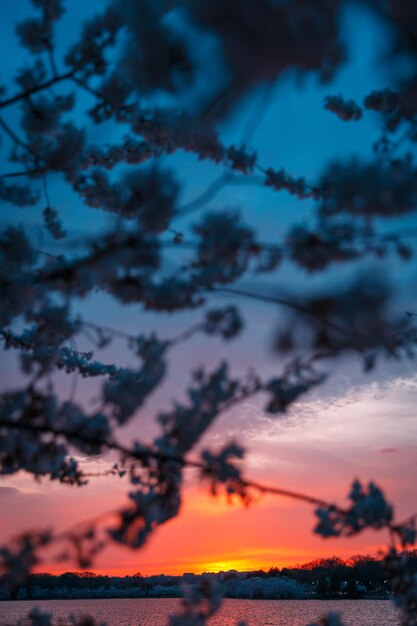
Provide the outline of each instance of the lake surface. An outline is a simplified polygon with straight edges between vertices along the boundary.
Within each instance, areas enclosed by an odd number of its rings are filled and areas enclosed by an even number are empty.
[[[307,600],[236,600],[230,599],[224,601],[220,610],[210,621],[210,626],[235,626],[239,620],[245,620],[249,626],[305,626],[331,611],[338,612],[347,626],[401,626],[396,610],[389,600],[343,600],[339,601]],[[100,621],[104,621],[111,626],[166,626],[168,614],[178,612],[179,599],[100,599],[86,600],[64,600],[0,602],[0,625],[5,626],[25,617],[34,605],[52,614],[57,618],[65,618],[71,613],[78,616],[89,614]]]

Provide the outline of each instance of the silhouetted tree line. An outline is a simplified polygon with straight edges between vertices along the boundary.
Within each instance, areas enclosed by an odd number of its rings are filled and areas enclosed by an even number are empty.
[[[289,568],[272,567],[268,570],[257,570],[242,572],[236,570],[214,573],[205,573],[201,575],[187,574],[180,576],[173,576],[161,574],[145,577],[139,572],[133,575],[119,576],[98,575],[91,572],[66,572],[60,575],[45,573],[31,574],[25,586],[21,586],[13,598],[21,599],[102,597],[176,597],[180,595],[180,588],[183,583],[205,578],[212,578],[222,585],[226,596],[241,597],[240,592],[244,594],[246,589],[244,582],[251,579],[264,580],[278,578],[304,587],[304,597],[338,598],[358,598],[365,597],[369,594],[388,595],[389,585],[384,566],[384,561],[370,556],[356,555],[345,561],[337,557],[318,559],[302,565]],[[0,596],[2,600],[12,599],[9,593],[3,575],[0,579]],[[417,575],[417,550],[407,552],[412,572]],[[273,597],[300,597],[301,587],[293,587],[291,593],[283,595],[278,594]],[[252,597],[267,597],[258,590]],[[231,581],[241,582],[240,587],[231,585]]]

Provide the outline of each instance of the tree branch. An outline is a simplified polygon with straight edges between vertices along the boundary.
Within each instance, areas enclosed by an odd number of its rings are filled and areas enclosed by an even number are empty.
[[[328,327],[345,336],[352,336],[352,332],[318,315],[310,309],[287,299],[279,297],[266,295],[253,292],[238,288],[226,287],[209,287],[208,291],[228,294],[240,296],[255,300],[272,304],[277,304],[296,311],[308,316],[312,317]]]
[[[33,87],[8,98],[4,100],[0,101],[0,109],[5,108],[14,104],[20,101],[28,99],[32,95],[39,92],[49,88],[54,85],[58,83],[72,78],[77,70],[73,69],[65,73],[55,76],[50,79],[49,80],[34,86]]]

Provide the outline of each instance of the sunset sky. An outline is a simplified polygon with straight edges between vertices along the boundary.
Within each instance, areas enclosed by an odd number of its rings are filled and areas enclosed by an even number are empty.
[[[417,380],[414,363],[385,362],[369,375],[363,375],[359,359],[349,358],[330,365],[333,372],[328,381],[293,406],[287,415],[274,417],[263,412],[264,398],[256,398],[222,415],[211,428],[200,446],[219,447],[226,441],[236,440],[246,448],[245,475],[259,482],[302,492],[344,505],[352,479],[374,480],[384,491],[400,519],[417,511],[417,422],[415,415]],[[190,470],[180,516],[159,529],[140,552],[110,547],[98,558],[93,572],[123,575],[139,571],[145,574],[196,572],[235,569],[243,570],[292,565],[331,555],[345,558],[358,553],[375,555],[388,539],[385,533],[366,532],[354,538],[325,540],[311,533],[315,523],[312,506],[283,498],[264,496],[245,509],[239,502],[228,504],[222,495],[215,499]],[[281,165],[314,181],[326,161],[336,156],[369,155],[379,126],[371,115],[358,125],[346,125],[322,107],[324,96],[341,92],[360,101],[371,89],[384,86],[391,76],[375,60],[386,44],[384,27],[358,6],[345,17],[345,33],[350,45],[350,61],[330,86],[319,85],[312,79],[299,86],[291,75],[279,79],[250,142],[265,164]],[[244,373],[249,366],[271,375],[280,371],[282,363],[271,347],[280,312],[270,305],[214,296],[211,304],[241,304],[246,326],[242,338],[225,346],[220,340],[197,337],[177,350],[169,360],[170,376],[137,417],[118,433],[125,443],[136,437],[149,442],[157,431],[153,418],[157,410],[165,407],[187,387],[190,371],[200,365],[214,367],[226,356],[237,373]],[[84,488],[72,488],[20,474],[0,479],[0,544],[23,530],[52,527],[62,530],[81,520],[125,504],[128,481],[115,477],[99,478]],[[309,203],[302,204],[284,194],[277,195],[254,182],[225,188],[209,206],[241,207],[249,222],[256,223],[261,239],[278,239],[291,222],[302,220],[308,213]],[[120,308],[107,295],[98,294],[77,305],[87,319],[135,334],[156,330],[161,337],[170,337],[191,326],[199,312],[174,316],[144,314],[137,305]],[[97,233],[106,225],[105,215],[78,206],[75,196],[63,190],[59,181],[50,181],[50,195],[62,205],[64,226],[74,238]],[[198,163],[188,156],[176,155],[165,162],[176,167],[182,180],[184,202],[196,197],[219,174],[214,166]],[[391,259],[366,268],[385,273],[398,290],[398,312],[413,308],[415,297],[410,301],[410,284],[415,289],[415,271]],[[29,4],[24,0],[17,0],[1,10],[7,19],[0,20],[0,52],[19,64],[19,52],[13,33],[14,17]],[[221,128],[226,143],[237,141],[263,94],[258,90],[247,97],[243,106]],[[276,279],[284,287],[296,281],[298,289],[319,287],[324,278],[301,275],[287,264]],[[18,386],[19,370],[12,354],[0,353],[1,388]],[[117,341],[97,357],[123,365],[130,359],[122,341]],[[2,223],[24,223],[34,229],[40,213],[18,213],[1,215]],[[80,380],[76,398],[87,405],[94,396],[95,382]],[[108,469],[115,459],[106,455],[92,459],[81,459],[92,472]],[[90,3],[72,0],[69,21],[89,10]],[[74,568],[47,560],[38,569],[57,573]],[[58,378],[63,397],[70,391],[71,379],[62,375]],[[339,281],[338,268],[327,271],[324,280]],[[267,290],[269,282],[263,277],[258,284],[254,279],[250,285]],[[186,218],[175,225],[179,229],[187,227]],[[344,277],[354,274],[355,268],[345,271]],[[91,349],[87,342],[78,349]]]
[[[249,404],[222,418],[207,437],[206,443],[214,446],[222,437],[237,438],[249,448],[247,474],[259,481],[308,493],[342,503],[352,478],[375,479],[395,504],[399,519],[413,513],[416,500],[416,475],[417,428],[414,411],[417,377],[403,373],[382,382],[374,379],[350,387],[345,377],[335,375],[327,390],[320,389],[316,397],[293,408],[288,417],[271,420],[254,404]],[[324,540],[311,533],[315,520],[311,506],[267,495],[247,509],[238,504],[230,505],[221,497],[214,499],[191,475],[180,516],[157,531],[145,548],[135,554],[130,550],[109,548],[98,560],[93,571],[121,575],[138,571],[144,574],[173,573],[262,568],[295,564],[334,554],[346,558],[357,553],[375,554],[387,539],[384,533],[366,532],[353,539]],[[83,489],[67,488],[48,482],[37,483],[23,475],[3,480],[0,492],[2,514],[0,529],[2,539],[27,528],[47,527],[52,523],[61,530],[97,512],[111,510],[124,502],[124,480],[115,477],[103,478]],[[48,564],[40,569],[58,572],[69,568]],[[107,461],[103,459],[88,465],[93,469],[103,467]]]

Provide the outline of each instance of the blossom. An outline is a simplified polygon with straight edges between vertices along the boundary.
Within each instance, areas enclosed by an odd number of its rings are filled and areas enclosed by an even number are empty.
[[[46,227],[52,236],[56,239],[60,239],[65,237],[66,233],[63,229],[61,223],[58,218],[58,212],[50,207],[46,207],[43,212]]]
[[[242,479],[240,469],[235,463],[244,457],[244,449],[234,442],[225,445],[219,453],[215,454],[208,450],[203,450],[201,455],[204,463],[202,471],[202,478],[209,480],[211,487],[212,494],[217,496],[218,485],[224,483],[228,496],[237,493],[244,501],[249,502],[249,496]]]
[[[321,215],[328,216],[344,214],[356,216],[375,216],[392,217],[415,210],[417,202],[417,186],[415,180],[415,171],[411,157],[389,161],[387,164],[378,162],[365,163],[355,160],[345,163],[333,163],[322,176],[321,185],[326,191],[321,204]]]
[[[340,95],[338,96],[330,96],[326,97],[325,102],[325,108],[333,112],[341,119],[345,121],[357,121],[361,119],[362,115],[362,111],[360,107],[352,100],[345,101]]]
[[[219,585],[209,577],[202,577],[200,581],[194,585],[183,585],[182,614],[169,616],[169,626],[204,626],[206,620],[214,614],[221,604],[222,598]]]
[[[381,528],[389,526],[393,518],[393,513],[392,508],[386,501],[382,491],[372,482],[369,483],[367,492],[362,486],[360,482],[356,480],[353,484],[349,497],[352,502],[351,508],[344,510],[339,509],[333,505],[326,507],[319,507],[316,511],[319,521],[314,531],[324,537],[345,535],[350,536],[358,533],[367,528]]]
[[[215,309],[207,311],[204,326],[204,332],[210,335],[217,334],[227,340],[235,337],[241,331],[243,324],[239,313],[236,307],[231,306],[229,307],[225,307],[221,309]]]

